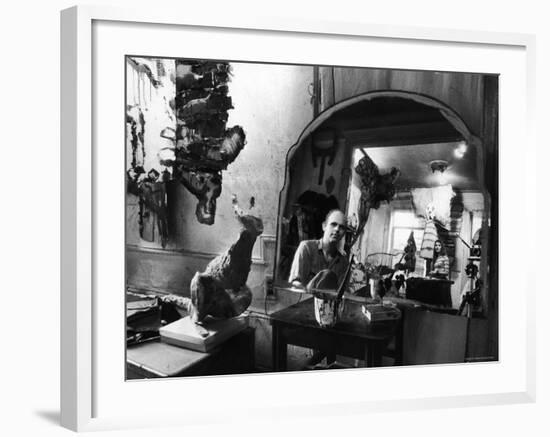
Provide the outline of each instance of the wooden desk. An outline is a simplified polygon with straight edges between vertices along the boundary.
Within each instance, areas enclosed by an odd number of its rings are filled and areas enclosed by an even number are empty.
[[[311,298],[271,314],[272,334],[273,371],[285,371],[287,364],[287,345],[290,344],[314,349],[333,355],[342,355],[365,360],[367,367],[380,366],[382,354],[386,345],[395,334],[399,321],[369,322],[363,314],[359,303],[346,301],[342,319],[332,328],[321,328],[315,319],[314,312],[313,299]]]
[[[164,343],[157,340],[127,347],[127,356],[126,379],[132,379],[189,376],[199,376],[246,373],[254,372],[254,329],[249,327],[243,331],[231,338],[209,353],[198,352]]]

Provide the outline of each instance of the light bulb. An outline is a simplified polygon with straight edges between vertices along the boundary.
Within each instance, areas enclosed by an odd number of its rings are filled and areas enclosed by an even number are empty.
[[[458,159],[462,159],[467,150],[467,144],[464,142],[460,142],[458,146],[454,149],[454,156]]]

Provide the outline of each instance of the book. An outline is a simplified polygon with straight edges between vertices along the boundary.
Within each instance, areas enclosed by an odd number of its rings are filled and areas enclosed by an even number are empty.
[[[374,322],[379,321],[396,320],[400,318],[401,314],[400,310],[392,306],[386,306],[379,304],[368,304],[362,306],[362,311],[369,321]]]
[[[215,319],[208,317],[199,325],[195,324],[189,316],[182,318],[160,328],[159,333],[162,342],[189,349],[201,352],[208,352],[233,336],[245,329],[248,325],[248,316],[243,315],[227,319]]]
[[[139,332],[157,331],[161,325],[161,309],[159,299],[155,297],[139,296],[127,294],[126,311],[126,315],[127,335],[132,336]]]

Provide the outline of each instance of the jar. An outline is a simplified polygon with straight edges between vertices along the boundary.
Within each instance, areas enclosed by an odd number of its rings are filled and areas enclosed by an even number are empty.
[[[337,300],[332,296],[324,296],[322,297],[314,296],[314,312],[316,320],[321,327],[332,327],[337,323],[342,316],[344,308],[344,300],[342,299]]]

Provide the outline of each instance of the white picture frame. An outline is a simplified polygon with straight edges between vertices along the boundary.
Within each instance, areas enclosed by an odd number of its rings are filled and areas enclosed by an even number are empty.
[[[98,96],[94,94],[100,75],[97,63],[101,64],[101,24],[105,23],[124,41],[122,33],[136,27],[155,32],[168,32],[183,28],[187,32],[232,32],[238,37],[261,34],[274,39],[285,37],[312,39],[329,37],[337,43],[343,40],[392,45],[426,45],[459,47],[465,59],[455,59],[455,69],[467,69],[473,65],[465,61],[469,51],[480,48],[510,54],[514,66],[509,66],[511,98],[503,97],[501,125],[505,126],[508,106],[515,98],[517,122],[513,132],[501,129],[501,148],[520,137],[525,143],[523,160],[535,157],[531,110],[534,100],[534,36],[529,35],[365,24],[245,17],[229,22],[215,16],[202,17],[176,11],[120,9],[103,7],[79,6],[62,11],[61,51],[62,95],[61,227],[62,231],[61,313],[61,425],[77,431],[162,425],[193,425],[214,419],[194,408],[191,401],[172,408],[152,410],[146,415],[133,414],[107,406],[105,374],[119,375],[120,369],[103,359],[113,351],[101,341],[106,329],[122,330],[120,306],[106,311],[105,299],[97,293],[124,270],[124,263],[111,262],[114,276],[100,267],[106,250],[121,240],[111,237],[122,229],[119,222],[113,233],[105,232],[105,212],[114,205],[123,208],[120,198],[122,187],[106,191],[106,172],[98,173],[98,167],[112,168],[107,162],[111,157],[97,152],[95,144],[98,136],[93,123],[97,115]],[[502,255],[500,326],[502,353],[498,363],[465,366],[448,366],[393,369],[392,380],[398,381],[414,374],[414,378],[447,378],[450,373],[466,379],[480,373],[479,390],[467,385],[462,389],[437,390],[437,384],[422,392],[411,383],[410,389],[382,396],[384,385],[377,386],[372,374],[384,381],[385,370],[373,369],[353,374],[338,372],[323,375],[323,381],[331,390],[330,401],[324,400],[315,389],[317,375],[294,374],[204,378],[155,382],[151,391],[147,381],[131,384],[131,392],[124,396],[157,396],[163,392],[166,400],[184,385],[201,403],[200,388],[215,389],[216,385],[252,387],[260,382],[269,386],[288,384],[305,390],[304,401],[288,405],[283,402],[283,392],[274,391],[271,399],[259,400],[241,395],[240,399],[262,420],[276,415],[301,416],[449,407],[528,402],[535,400],[535,311],[528,303],[534,299],[534,280],[514,281],[512,263],[506,256],[525,243],[508,241],[501,247]],[[507,218],[514,198],[534,204],[535,174],[527,174],[521,160],[517,165],[517,184],[503,195],[501,235],[505,235],[516,222],[530,218],[526,207],[512,219]],[[252,45],[232,56],[241,56],[248,51],[253,60],[274,61],[278,55],[265,54],[262,59],[257,59],[259,51]],[[336,388],[357,383],[358,378],[373,390],[348,392]],[[514,160],[503,153],[500,181],[514,167]],[[396,68],[412,65],[402,46],[403,57],[381,66]],[[109,395],[113,403],[123,404],[123,393],[114,387]],[[232,422],[232,409],[216,417],[215,423]],[[494,71],[508,77],[495,60],[473,60],[486,65],[495,62]],[[522,260],[514,260],[525,274],[535,268]],[[434,58],[422,67],[433,69],[444,62]],[[161,56],[171,53],[152,52],[155,42],[142,50]],[[486,383],[492,373],[499,376],[500,382]],[[215,406],[228,401],[221,393]],[[346,54],[331,54],[341,63]],[[200,56],[200,46],[189,57]],[[507,329],[512,319],[516,324],[515,329]],[[520,296],[512,304],[507,296]]]

